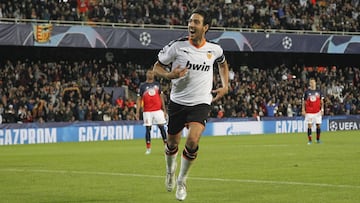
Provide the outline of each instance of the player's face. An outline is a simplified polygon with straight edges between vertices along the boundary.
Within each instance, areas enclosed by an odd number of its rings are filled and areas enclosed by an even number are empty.
[[[154,79],[154,72],[150,70],[149,69],[146,73],[146,75],[147,79],[152,80]]]
[[[201,42],[201,41],[204,37],[206,32],[208,29],[208,25],[205,25],[203,24],[204,20],[203,16],[200,15],[195,13],[196,14],[192,14],[188,22],[188,26],[189,36],[192,41],[196,43],[197,42]]]
[[[312,78],[309,82],[310,88],[314,90],[315,88],[316,90],[316,81],[313,79]]]

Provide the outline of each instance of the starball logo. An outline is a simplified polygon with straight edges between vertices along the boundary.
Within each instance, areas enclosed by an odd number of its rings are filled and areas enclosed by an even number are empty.
[[[210,65],[208,65],[204,62],[203,64],[193,64],[189,61],[187,61],[186,66],[189,69],[203,71],[209,71],[210,69]]]

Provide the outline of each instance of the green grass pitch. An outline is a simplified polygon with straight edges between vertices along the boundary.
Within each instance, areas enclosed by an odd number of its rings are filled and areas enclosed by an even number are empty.
[[[230,136],[211,137],[205,136],[201,138],[198,158],[191,169],[188,181],[188,196],[185,202],[198,203],[227,203],[231,202],[256,203],[354,203],[360,202],[360,131],[343,131],[341,132],[322,132],[322,144],[307,145],[307,138],[305,133],[289,134]],[[91,142],[87,143],[66,143],[31,145],[0,146],[0,202],[41,202],[45,203],[86,202],[114,202],[147,203],[178,202],[175,198],[175,192],[167,192],[164,185],[165,169],[165,164],[161,139],[153,140],[152,154],[145,155],[145,140]],[[184,143],[183,138],[180,149],[182,150]]]

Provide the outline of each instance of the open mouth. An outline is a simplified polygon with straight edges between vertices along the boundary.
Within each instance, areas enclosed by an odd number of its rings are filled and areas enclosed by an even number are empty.
[[[196,32],[196,31],[192,29],[189,29],[189,33],[192,37]]]
[[[189,28],[189,33],[194,34],[196,32],[195,29],[191,28]]]

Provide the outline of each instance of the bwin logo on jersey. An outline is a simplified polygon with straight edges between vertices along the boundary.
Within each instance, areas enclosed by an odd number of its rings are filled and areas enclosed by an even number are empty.
[[[191,61],[187,61],[186,67],[189,69],[196,70],[205,71],[209,71],[210,69],[210,65],[206,65],[205,61],[203,64],[193,64],[189,62]]]

